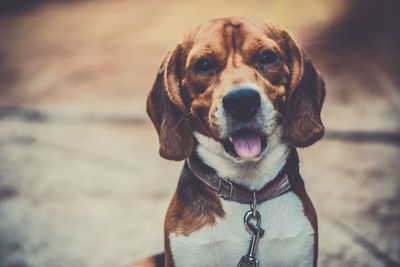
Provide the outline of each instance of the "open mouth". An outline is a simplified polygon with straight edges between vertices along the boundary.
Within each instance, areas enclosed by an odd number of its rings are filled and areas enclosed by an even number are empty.
[[[261,134],[254,130],[248,129],[241,129],[233,134],[231,137],[223,141],[224,148],[227,153],[232,156],[236,158],[249,159],[253,159],[258,157],[265,149],[267,145],[267,138],[265,135]]]

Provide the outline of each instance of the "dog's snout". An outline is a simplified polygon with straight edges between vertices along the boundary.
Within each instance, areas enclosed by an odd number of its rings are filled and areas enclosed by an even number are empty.
[[[254,117],[260,106],[260,96],[258,92],[252,89],[238,89],[230,92],[224,96],[223,101],[223,106],[226,112],[235,119],[242,121],[247,121]]]

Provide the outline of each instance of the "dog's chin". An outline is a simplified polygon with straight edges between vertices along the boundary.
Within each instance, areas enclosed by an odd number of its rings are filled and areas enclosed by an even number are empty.
[[[222,142],[226,155],[233,160],[237,162],[251,162],[257,161],[261,158],[267,147],[267,134],[251,129],[245,128],[240,130],[233,132],[229,137],[222,140]]]

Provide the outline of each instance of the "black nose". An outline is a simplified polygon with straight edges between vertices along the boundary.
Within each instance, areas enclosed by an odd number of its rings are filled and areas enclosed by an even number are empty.
[[[226,112],[231,115],[235,119],[242,121],[247,121],[254,117],[260,106],[260,96],[258,92],[252,89],[237,89],[239,90],[234,90],[225,95],[223,99],[223,106]]]

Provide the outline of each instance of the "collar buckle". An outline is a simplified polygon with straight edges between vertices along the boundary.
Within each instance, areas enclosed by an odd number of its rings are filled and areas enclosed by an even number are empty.
[[[219,181],[218,188],[217,192],[219,197],[226,199],[228,199],[230,202],[232,199],[233,191],[234,187],[233,183],[228,179],[222,179],[222,177]],[[230,189],[229,198],[227,198],[223,195],[221,191],[222,187],[222,181],[223,181],[229,185]]]

